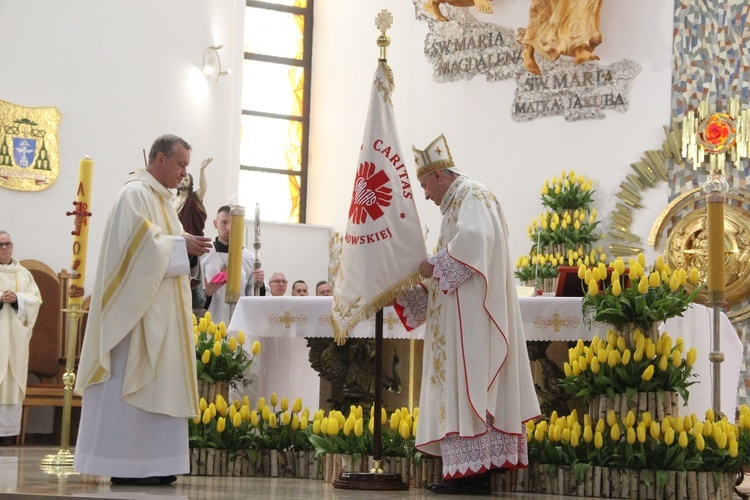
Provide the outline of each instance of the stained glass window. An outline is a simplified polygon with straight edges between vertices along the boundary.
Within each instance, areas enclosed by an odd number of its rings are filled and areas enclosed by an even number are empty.
[[[261,219],[279,222],[305,222],[305,205],[310,87],[313,0],[290,0],[262,1],[247,0],[245,14],[243,81],[241,102],[242,112],[241,125],[239,203],[251,208],[260,203]]]

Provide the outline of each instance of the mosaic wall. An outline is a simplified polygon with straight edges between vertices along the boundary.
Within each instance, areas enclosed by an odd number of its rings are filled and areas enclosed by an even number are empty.
[[[745,0],[675,0],[674,19],[672,115],[677,120],[682,119],[686,112],[696,108],[701,101],[708,100],[713,111],[726,111],[729,98],[740,99],[742,109],[750,106],[750,4]],[[668,163],[670,190],[670,201],[693,188],[701,187],[706,175],[704,167],[694,170],[689,166],[677,165],[671,159]],[[750,326],[747,321],[742,324],[735,324],[745,346],[745,361],[738,394],[738,404],[750,403],[750,357],[746,332],[750,331]],[[731,189],[746,190],[750,164],[746,159],[727,171],[727,180]],[[700,200],[694,208],[703,204]]]

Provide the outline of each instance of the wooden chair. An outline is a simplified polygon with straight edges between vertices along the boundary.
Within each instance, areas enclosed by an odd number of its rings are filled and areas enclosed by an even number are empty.
[[[60,277],[47,265],[35,260],[24,260],[19,263],[31,272],[38,287],[43,301],[32,334],[30,345],[28,371],[40,379],[41,383],[27,383],[26,395],[23,404],[21,427],[16,441],[17,445],[24,445],[28,418],[28,408],[33,407],[62,407],[64,403],[64,387],[60,382],[60,366],[64,364],[65,347],[63,343],[63,309],[66,303],[64,292]],[[74,396],[72,406],[81,407],[81,397]]]

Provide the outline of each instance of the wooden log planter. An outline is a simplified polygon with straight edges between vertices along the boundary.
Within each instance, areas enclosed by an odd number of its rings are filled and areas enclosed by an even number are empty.
[[[666,391],[661,394],[657,392],[637,393],[628,399],[627,394],[615,394],[613,399],[606,394],[593,396],[588,402],[588,413],[594,422],[605,418],[610,410],[614,410],[620,421],[632,410],[638,419],[641,413],[646,411],[650,412],[654,420],[660,421],[669,416],[678,417],[679,396],[676,392]]]
[[[718,500],[732,498],[736,477],[735,473],[638,470],[624,470],[601,467],[590,467],[582,480],[578,481],[572,469],[568,467],[560,467],[554,473],[549,466],[542,464],[532,464],[528,468],[509,471],[504,474],[493,476],[493,491],[540,493],[555,495],[654,500]],[[665,481],[664,487],[658,488],[657,474],[661,474]]]

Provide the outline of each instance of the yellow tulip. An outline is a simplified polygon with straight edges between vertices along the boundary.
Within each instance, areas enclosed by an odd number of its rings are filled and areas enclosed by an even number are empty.
[[[637,348],[633,355],[633,360],[636,362],[640,362],[643,357],[643,348]]]
[[[595,446],[597,449],[601,449],[603,445],[603,436],[601,432],[597,431],[595,434],[594,441]]]
[[[676,291],[679,288],[680,284],[679,275],[675,273],[670,277],[669,282],[669,287],[672,292]]]
[[[199,416],[192,419],[193,423],[197,425],[201,423],[201,417]]]
[[[653,288],[657,288],[661,283],[661,277],[659,273],[657,272],[652,272],[649,277],[649,285]]]
[[[686,358],[686,362],[689,367],[693,366],[697,358],[697,351],[695,347],[691,347],[688,351]]]
[[[662,355],[660,358],[659,363],[659,370],[663,372],[667,370],[668,369],[669,361],[668,357],[666,355]]]
[[[635,433],[636,431],[636,437],[639,443],[643,444],[645,442],[646,438],[646,426],[644,425],[640,425],[636,428]]]
[[[235,413],[234,417],[232,420],[232,421],[234,428],[238,428],[242,423],[242,418],[240,413],[238,412],[239,413]]]
[[[207,410],[211,412],[211,416],[214,417],[215,417],[217,413],[217,409],[214,403],[210,403],[207,409]]]
[[[652,359],[655,357],[656,353],[656,345],[648,339],[646,347],[646,355],[647,359]]]
[[[407,422],[406,421],[402,421],[399,428],[399,433],[404,440],[409,439],[409,438],[411,434],[411,430]]]
[[[644,381],[648,381],[653,377],[654,371],[654,365],[649,365],[644,371],[641,377]]]
[[[687,434],[684,430],[679,433],[678,443],[681,448],[686,448],[688,443],[688,438]]]
[[[611,291],[613,296],[618,297],[620,296],[622,292],[622,288],[618,279],[618,281],[613,280],[612,283],[612,287]]]
[[[219,356],[221,355],[222,348],[221,341],[216,341],[213,346],[213,354],[218,357]]]
[[[564,365],[564,372],[567,378],[568,377],[569,377],[574,374],[573,373],[571,366],[568,362],[565,362]]]
[[[338,435],[339,431],[340,425],[338,420],[334,418],[330,418],[328,423],[327,434],[333,436]]]
[[[620,351],[616,349],[613,349],[609,354],[607,362],[610,368],[613,368],[619,364],[621,359]]]
[[[201,361],[204,365],[209,363],[210,359],[211,353],[209,349],[206,349],[203,353],[201,359]]]
[[[675,368],[679,368],[681,366],[682,362],[681,352],[677,349],[675,349],[672,353],[671,359],[672,363],[672,364]]]
[[[645,255],[642,252],[637,255],[637,261],[640,266],[645,267],[646,265]]]
[[[594,431],[604,434],[604,429],[605,431],[607,421],[605,419],[601,418],[600,418],[598,422],[596,423],[596,427]]]
[[[280,407],[282,411],[287,411],[289,407],[288,399],[285,397],[283,397],[281,401],[281,405]]]
[[[534,439],[538,442],[542,442],[544,438],[546,433],[546,429],[542,426],[537,426],[534,433]]]
[[[661,429],[658,422],[654,421],[653,420],[650,424],[649,428],[649,432],[652,438],[656,440],[660,439],[661,433]]]
[[[584,442],[589,443],[592,441],[593,437],[593,430],[590,424],[584,426],[583,433]]]
[[[272,392],[270,400],[271,406],[275,408],[278,403],[278,396],[276,392]]]
[[[593,357],[591,361],[590,366],[591,372],[597,375],[600,369],[600,363],[597,357]]]
[[[623,366],[627,366],[628,365],[631,358],[631,353],[630,349],[627,349],[623,352],[621,362]]]
[[[636,440],[636,430],[632,427],[628,427],[626,433],[626,439],[629,444],[634,444]]]
[[[236,348],[237,350],[237,344],[238,346],[237,340],[235,337],[231,337],[229,341],[228,345],[230,352],[235,352]]]
[[[243,330],[240,330],[237,335],[237,340],[240,345],[244,345],[244,344],[246,340],[245,335]]]
[[[322,422],[319,420],[315,420],[313,423],[313,433],[317,435],[319,435],[321,434],[321,430]]]
[[[673,429],[671,428],[672,427],[668,428],[664,434],[664,440],[665,444],[670,445],[674,442],[675,437],[675,433]]]
[[[729,443],[728,451],[728,455],[733,458],[737,457],[738,453],[738,440],[737,442],[736,440]]]
[[[286,412],[283,412],[281,416],[281,421],[282,425],[289,425],[290,421],[291,421],[291,417],[290,413]]]
[[[295,413],[299,413],[302,409],[302,402],[301,398],[297,397],[293,402],[292,407],[292,412]]]
[[[220,332],[217,330],[213,324],[209,326],[208,333],[213,336],[214,342],[220,342],[222,339]]]
[[[354,420],[350,419],[347,419],[344,424],[343,428],[343,432],[345,436],[349,436],[353,430],[354,424]]]
[[[702,451],[705,447],[705,441],[703,435],[697,432],[694,436],[696,447],[698,451]]]
[[[217,430],[220,434],[221,433],[225,430],[226,420],[224,417],[219,417],[218,421],[217,422]]]
[[[705,415],[706,417],[706,421],[711,422],[713,423],[715,420],[715,416],[714,412],[712,408],[708,408],[706,411]]]
[[[260,353],[261,349],[261,345],[259,341],[255,341],[252,346],[251,351],[253,355],[257,355]]]
[[[206,425],[209,423],[212,417],[212,413],[210,409],[207,408],[203,413],[203,415],[202,422]]]
[[[649,282],[648,277],[647,279],[644,275],[640,280],[638,286],[638,292],[641,294],[645,294],[648,292]]]
[[[727,445],[727,434],[720,430],[718,431],[714,437],[716,444],[719,449],[725,449]]]
[[[653,420],[650,412],[644,411],[641,415],[641,421],[646,425],[650,425],[651,421]]]
[[[401,413],[398,409],[392,413],[390,420],[390,427],[392,431],[398,431],[401,420]]]
[[[205,318],[201,318],[198,323],[198,329],[200,333],[206,333],[208,328],[208,324]]]
[[[599,292],[598,288],[597,281],[592,278],[588,283],[588,294],[592,296],[596,296]]]
[[[700,278],[699,272],[697,268],[693,267],[690,272],[689,278],[691,283],[695,285],[699,282]]]
[[[621,436],[621,429],[619,425],[620,424],[614,423],[616,424],[612,426],[610,430],[610,435],[611,439],[615,442],[619,441],[619,440]]]
[[[578,365],[581,372],[585,371],[588,366],[588,362],[586,360],[585,356],[580,356],[578,360]]]
[[[208,406],[208,404],[205,398],[201,397],[199,401],[199,409],[201,413],[205,412],[205,411]]]

